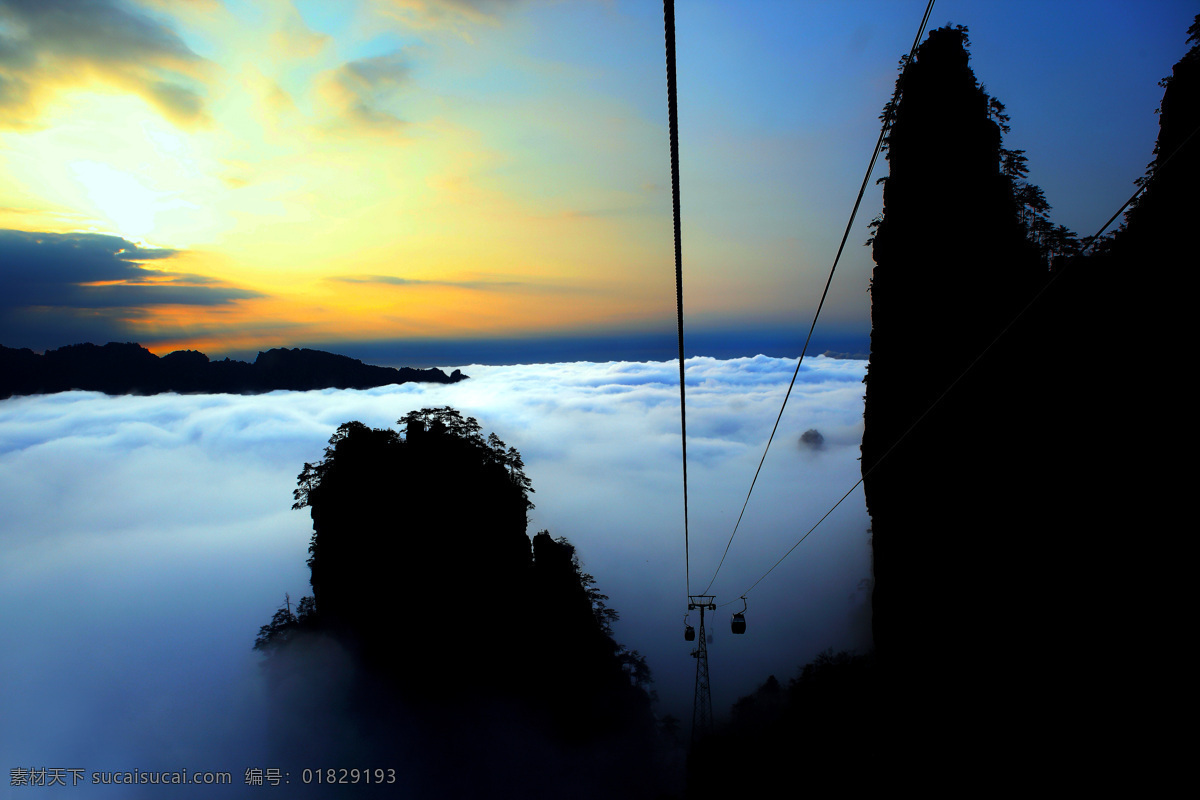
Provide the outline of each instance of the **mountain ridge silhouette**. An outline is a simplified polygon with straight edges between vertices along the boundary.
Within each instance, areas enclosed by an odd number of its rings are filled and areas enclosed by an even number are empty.
[[[110,342],[102,346],[89,343],[71,345],[38,354],[28,348],[18,349],[0,345],[0,400],[17,395],[47,394],[75,390],[98,391],[113,395],[175,393],[257,394],[276,390],[363,389],[410,382],[456,383],[468,377],[456,369],[449,376],[440,369],[397,368],[368,365],[357,359],[320,350],[277,348],[259,352],[253,363],[228,359],[214,361],[198,350],[179,350],[160,357],[138,344]]]

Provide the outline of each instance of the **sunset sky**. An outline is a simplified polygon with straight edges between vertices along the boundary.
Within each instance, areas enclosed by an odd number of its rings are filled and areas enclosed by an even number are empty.
[[[675,300],[661,3],[511,0],[78,0],[0,0],[0,344],[41,350],[81,341],[134,340],[162,354],[184,346],[236,357],[274,346],[319,346],[385,363],[594,359],[670,355]],[[922,0],[877,2],[681,2],[677,8],[685,287],[691,353],[796,355],[878,132],[878,117],[925,8]],[[1032,180],[1044,188],[1055,220],[1086,236],[1120,206],[1152,157],[1161,79],[1183,52],[1195,2],[976,2],[940,0],[929,25],[969,25],[975,73],[1012,115],[1008,146],[1027,150]],[[867,224],[880,208],[879,189],[871,187],[834,287],[818,345],[865,348],[869,321]]]

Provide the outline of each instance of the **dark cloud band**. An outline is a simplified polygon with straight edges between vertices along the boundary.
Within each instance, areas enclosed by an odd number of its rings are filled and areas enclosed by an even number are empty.
[[[168,260],[178,254],[178,250],[145,248],[117,236],[87,233],[58,234],[0,229],[0,342],[17,346],[45,347],[75,342],[46,339],[54,331],[88,331],[90,340],[122,339],[131,336],[130,321],[143,316],[149,307],[169,305],[212,307],[264,296],[252,290],[223,285],[208,277],[148,268],[144,263]]]

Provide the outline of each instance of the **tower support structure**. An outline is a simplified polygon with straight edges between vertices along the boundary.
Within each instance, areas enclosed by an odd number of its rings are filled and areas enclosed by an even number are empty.
[[[705,626],[705,609],[716,611],[715,596],[698,595],[689,597],[688,611],[699,609],[700,615],[698,646],[691,654],[697,661],[691,739],[693,743],[697,738],[711,733],[713,721],[709,669],[707,657],[707,638]]]

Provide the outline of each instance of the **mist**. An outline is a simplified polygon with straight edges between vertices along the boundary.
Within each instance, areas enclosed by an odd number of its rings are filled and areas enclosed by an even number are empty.
[[[312,523],[307,513],[290,510],[297,475],[306,461],[317,461],[336,426],[352,419],[383,428],[416,407],[452,405],[521,451],[536,493],[528,531],[567,537],[620,616],[614,636],[648,658],[660,700],[656,710],[690,723],[695,663],[682,633],[687,594],[705,590],[727,542],[796,364],[762,356],[730,360],[696,357],[687,361],[690,580],[685,569],[677,364],[624,362],[461,367],[472,379],[451,386],[408,384],[364,391],[279,392],[254,396],[208,395],[106,396],[83,391],[0,402],[0,634],[6,645],[0,652],[0,749],[13,767],[77,767],[86,771],[179,770],[232,772],[234,791],[245,791],[244,770],[269,767],[267,702],[253,637],[289,593],[293,602],[311,591],[305,562]],[[738,532],[711,591],[725,607],[707,617],[714,710],[718,717],[771,673],[784,680],[824,648],[865,650],[870,644],[868,519],[859,489],[747,596],[747,634],[732,636],[728,619],[750,587],[858,480],[864,361],[816,358],[806,361]],[[405,564],[396,564],[396,618],[412,621],[433,605],[404,591]],[[91,787],[125,797],[163,792],[161,786]],[[517,624],[521,610],[490,607],[480,614],[509,614]],[[398,636],[419,636],[420,625],[400,625]]]

